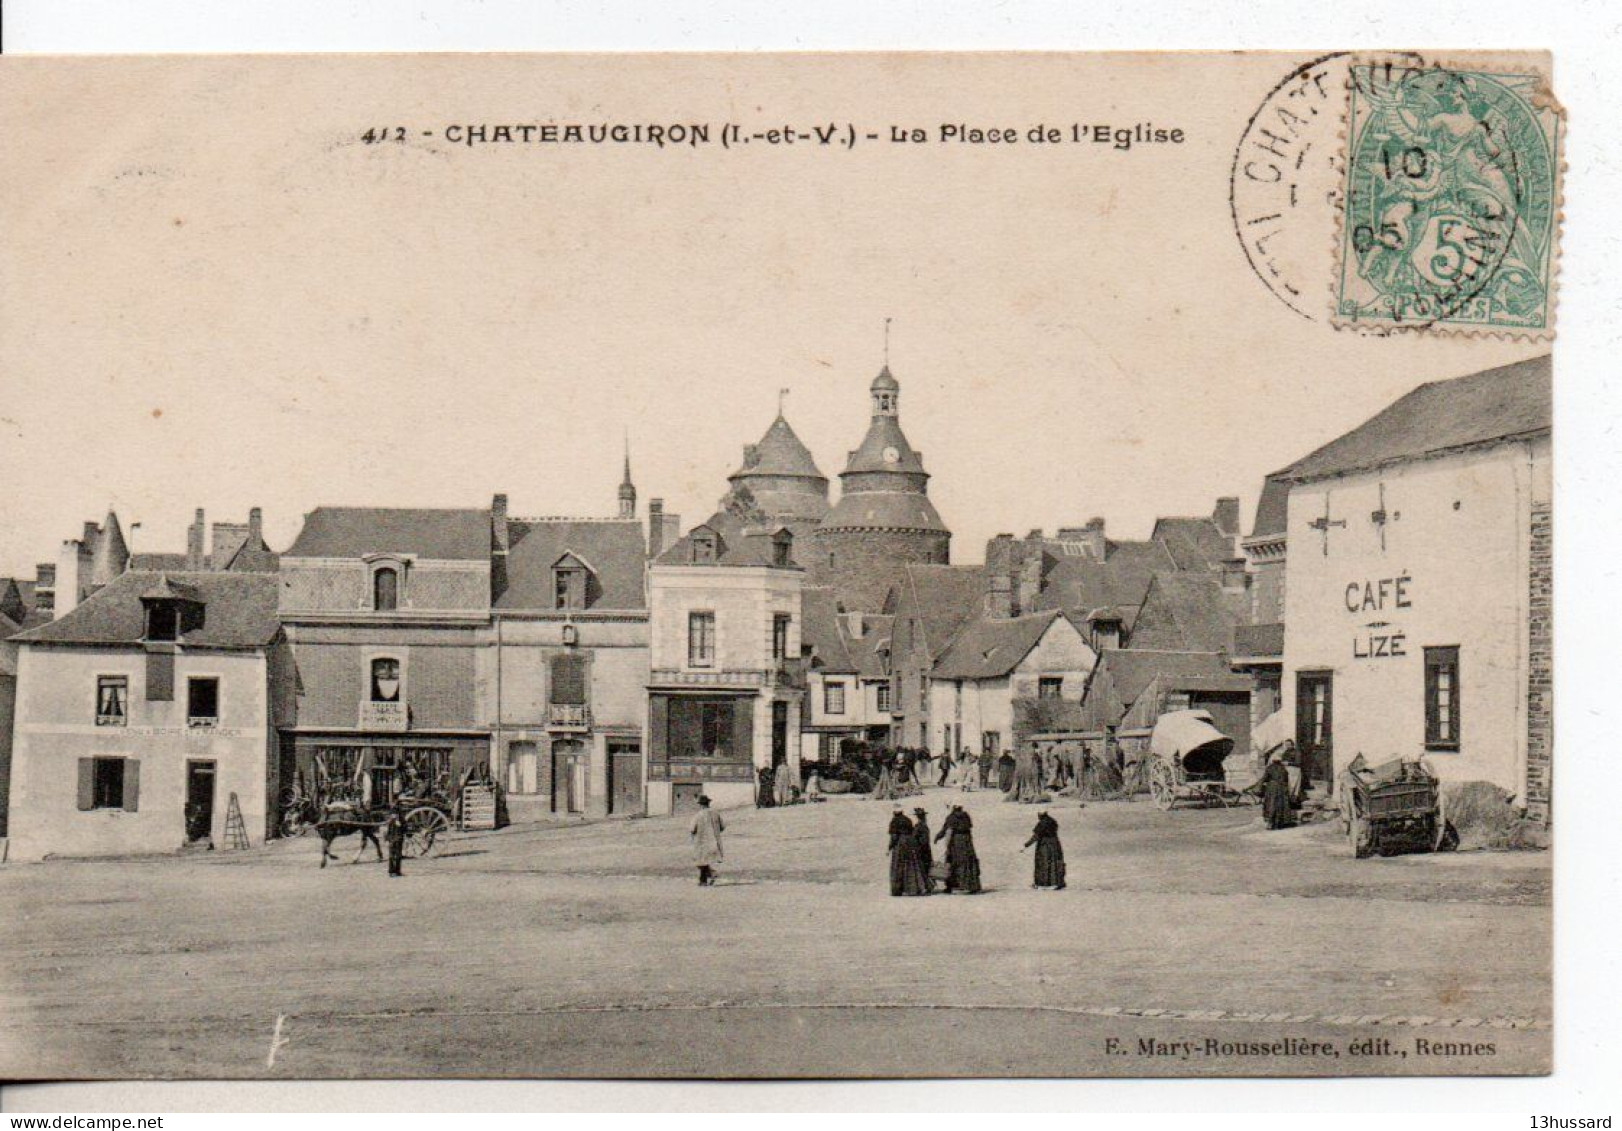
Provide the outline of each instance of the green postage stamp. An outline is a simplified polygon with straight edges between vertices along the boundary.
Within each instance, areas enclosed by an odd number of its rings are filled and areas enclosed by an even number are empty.
[[[1333,317],[1337,325],[1383,330],[1414,329],[1487,332],[1544,338],[1552,333],[1560,212],[1562,114],[1544,74],[1418,64],[1411,61],[1355,61],[1351,64],[1342,206]]]

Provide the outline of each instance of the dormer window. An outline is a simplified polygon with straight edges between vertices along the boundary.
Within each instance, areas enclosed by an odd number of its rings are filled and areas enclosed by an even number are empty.
[[[394,611],[398,608],[399,592],[399,570],[392,566],[382,566],[374,570],[372,580],[372,606],[375,612]]]
[[[572,553],[566,553],[553,564],[553,578],[554,608],[558,610],[582,610],[588,607],[590,600],[591,571],[585,562]]]
[[[145,639],[149,641],[170,642],[179,640],[181,614],[180,603],[176,601],[155,600],[147,602],[146,608],[147,616]]]
[[[718,539],[714,532],[707,529],[701,529],[694,532],[691,539],[691,556],[692,564],[714,564],[718,557]]]

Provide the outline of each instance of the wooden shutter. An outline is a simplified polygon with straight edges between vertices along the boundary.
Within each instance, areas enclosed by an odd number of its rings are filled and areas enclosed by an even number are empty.
[[[570,653],[553,656],[551,667],[551,703],[562,705],[582,705],[586,703],[586,659],[582,656]]]
[[[124,786],[123,807],[125,811],[134,812],[138,810],[140,770],[140,762],[136,759],[125,759],[124,764]]]
[[[733,750],[731,756],[734,761],[752,761],[753,724],[752,720],[754,700],[746,698],[735,700],[733,714]]]
[[[661,696],[652,696],[649,702],[649,741],[651,758],[668,759],[669,755],[668,740],[668,710],[669,700]]]
[[[174,680],[175,658],[173,652],[166,650],[149,650],[146,657],[146,701],[174,701]]]
[[[81,811],[91,811],[94,807],[94,782],[95,778],[94,759],[89,757],[82,757],[77,760],[77,809]]]

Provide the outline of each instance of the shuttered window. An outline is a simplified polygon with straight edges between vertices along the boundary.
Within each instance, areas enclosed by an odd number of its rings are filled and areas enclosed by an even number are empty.
[[[1459,747],[1460,721],[1459,670],[1459,648],[1454,646],[1424,648],[1425,706],[1425,746],[1430,751],[1457,751]]]
[[[584,656],[572,653],[555,655],[551,661],[550,703],[558,705],[583,705],[587,703],[586,690],[587,662]]]
[[[715,661],[716,637],[715,613],[704,611],[689,613],[688,665],[692,667],[712,667]]]
[[[139,785],[139,763],[136,759],[89,757],[77,759],[77,808],[81,811],[104,809],[119,809],[132,812],[138,809]]]

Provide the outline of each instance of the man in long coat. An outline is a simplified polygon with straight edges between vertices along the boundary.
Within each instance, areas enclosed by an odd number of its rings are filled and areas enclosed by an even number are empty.
[[[973,894],[981,892],[979,863],[972,836],[972,820],[960,805],[954,805],[935,838],[936,842],[947,837],[946,856],[948,871],[945,888],[947,893],[958,892]]]
[[[710,808],[711,798],[701,795],[698,799],[700,810],[695,816],[690,831],[694,855],[694,862],[698,869],[698,881],[700,886],[714,886],[714,867],[723,861],[722,836],[725,826],[719,814]]]
[[[1033,833],[1023,847],[1028,848],[1034,844],[1036,848],[1033,887],[1060,890],[1065,889],[1065,861],[1057,823],[1046,811],[1039,813]]]
[[[888,845],[891,896],[921,896],[927,894],[927,874],[921,869],[913,826],[898,804],[894,809],[888,828]]]

